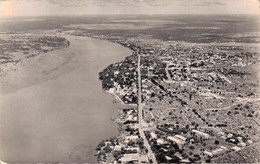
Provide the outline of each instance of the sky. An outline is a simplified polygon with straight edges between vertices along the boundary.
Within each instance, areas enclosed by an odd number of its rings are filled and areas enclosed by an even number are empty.
[[[37,16],[60,15],[96,15],[119,14],[119,15],[126,14],[194,14],[252,14],[259,15],[259,0],[0,0],[0,16]]]

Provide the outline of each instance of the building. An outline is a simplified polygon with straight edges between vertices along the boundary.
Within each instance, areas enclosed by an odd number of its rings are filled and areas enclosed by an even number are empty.
[[[177,136],[177,138],[182,140],[185,141],[186,141],[187,138],[183,136],[179,135],[175,135],[176,138]]]
[[[209,138],[209,134],[203,132],[193,129],[192,132],[196,133],[198,135],[203,137],[207,139]]]
[[[162,139],[157,139],[157,143],[160,144],[164,144],[164,140]]]
[[[125,163],[132,162],[137,163],[139,160],[139,154],[137,153],[133,154],[124,154],[122,158],[119,159],[120,162]]]
[[[128,143],[130,141],[136,141],[140,138],[136,135],[132,135],[130,136],[126,136],[125,139],[125,143]]]
[[[169,140],[174,142],[180,147],[182,147],[185,143],[186,142],[174,136],[168,136],[167,139],[169,139]]]
[[[157,138],[157,135],[153,132],[150,133],[150,134],[153,139]]]

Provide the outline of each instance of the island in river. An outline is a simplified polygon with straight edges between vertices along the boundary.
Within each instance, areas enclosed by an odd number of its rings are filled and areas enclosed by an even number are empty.
[[[122,60],[127,56],[131,54],[130,50],[117,44],[101,40],[84,37],[64,36],[70,43],[69,47],[56,50],[39,55],[29,59],[30,61],[23,65],[23,63],[15,69],[4,76],[1,76],[1,135],[0,139],[1,143],[1,160],[8,163],[21,162],[96,162],[96,157],[94,156],[96,145],[102,140],[118,134],[116,123],[112,122],[110,118],[121,108],[121,104],[113,104],[113,97],[102,90],[101,83],[98,78],[98,72],[108,65]]]

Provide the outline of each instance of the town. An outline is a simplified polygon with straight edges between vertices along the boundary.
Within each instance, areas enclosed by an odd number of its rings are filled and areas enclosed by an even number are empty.
[[[221,162],[256,162],[260,160],[253,150],[259,148],[259,101],[259,82],[251,68],[259,64],[259,54],[246,47],[236,46],[222,46],[216,45],[204,46],[193,46],[182,44],[172,44],[167,47],[163,46],[159,48],[153,44],[149,45],[138,42],[128,41],[101,36],[101,39],[111,40],[129,48],[133,51],[132,55],[121,62],[110,65],[99,74],[102,81],[103,89],[118,96],[126,104],[136,104],[143,107],[141,113],[139,108],[123,109],[117,117],[117,122],[120,126],[120,136],[102,142],[97,148],[99,162],[138,163],[167,163]],[[138,58],[140,58],[140,80],[138,76]],[[156,158],[154,162],[149,154],[149,148]],[[141,94],[141,104],[138,104],[138,94]],[[140,129],[145,133],[144,139],[139,133]],[[138,80],[142,82],[139,91]],[[149,144],[147,147],[144,143],[146,140]],[[94,36],[94,38],[100,38],[100,36]]]
[[[159,40],[143,38],[130,38],[119,36],[100,35],[70,30],[60,31],[61,34],[91,37],[97,39],[102,39],[117,43],[132,50],[132,55],[126,57],[123,61],[111,64],[99,73],[99,78],[102,82],[102,88],[126,106],[120,110],[114,120],[118,124],[120,134],[100,142],[96,148],[96,155],[99,163],[203,163],[224,163],[228,162],[235,163],[259,162],[260,159],[257,154],[260,149],[260,136],[259,125],[260,119],[259,110],[260,106],[259,89],[259,79],[257,73],[260,60],[259,52],[253,47],[246,45],[227,46],[220,43],[204,44],[195,44],[176,42],[161,43]],[[9,71],[15,71],[15,64],[26,64],[30,58],[39,55],[58,49],[65,48],[70,45],[69,41],[59,36],[20,34],[4,34],[2,39],[0,51],[2,52],[1,62],[3,67],[0,72],[5,75]]]
[[[127,106],[120,111],[114,120],[119,126],[120,135],[112,137],[102,142],[96,147],[98,162],[109,163],[184,163],[205,162],[209,163],[242,162],[259,162],[260,158],[256,155],[259,150],[259,110],[260,106],[259,91],[259,82],[257,71],[260,59],[256,48],[243,45],[228,46],[221,44],[194,44],[174,42],[162,43],[156,39],[116,37],[64,30],[62,34],[91,37],[97,39],[102,39],[117,43],[132,50],[132,54],[122,61],[110,65],[99,73],[99,78],[102,82],[102,88]],[[1,60],[2,64],[6,70],[1,69],[2,74],[12,70],[18,64],[25,64],[31,57],[43,54],[58,49],[68,47],[70,43],[64,38],[56,36],[47,36],[43,35],[35,36],[24,34],[10,35],[6,34],[1,38],[5,40],[2,44],[1,49],[2,55]]]
[[[0,164],[13,163],[74,163],[128,164],[213,163],[260,163],[260,18],[260,0],[58,0],[0,0],[0,151]]]

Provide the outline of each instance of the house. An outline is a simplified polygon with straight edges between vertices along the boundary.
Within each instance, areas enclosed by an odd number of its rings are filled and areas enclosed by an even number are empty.
[[[119,151],[121,150],[122,146],[118,145],[115,145],[114,150]]]
[[[127,150],[139,152],[140,151],[139,147],[128,147],[124,149]]]
[[[245,147],[246,145],[246,143],[242,142],[241,141],[238,145],[242,147]]]
[[[123,163],[134,162],[138,162],[139,156],[139,154],[137,153],[133,154],[124,154],[122,158],[119,159],[119,161]]]
[[[213,155],[217,155],[225,151],[224,149],[220,148],[213,150],[212,153]]]
[[[139,161],[142,163],[149,163],[149,161],[148,157],[143,155],[144,156],[140,156],[139,159]]]
[[[231,148],[232,150],[237,151],[241,150],[242,149],[236,146],[235,146]]]
[[[157,143],[160,144],[164,144],[164,140],[162,139],[157,139]]]
[[[177,136],[177,138],[182,140],[185,141],[186,141],[187,138],[183,136],[179,135],[175,135],[176,138]]]
[[[153,132],[150,133],[150,134],[153,139],[157,138],[157,135]]]
[[[132,135],[130,136],[126,136],[125,138],[125,142],[128,143],[130,141],[136,141],[140,138],[136,135]]]
[[[252,140],[247,140],[248,145],[249,144],[252,144],[253,143]]]
[[[193,129],[192,132],[196,133],[196,134],[205,138],[209,138],[209,134],[203,132]]]
[[[177,144],[182,142],[182,140],[181,140],[176,137],[172,136],[168,136],[167,139],[168,139],[176,143],[177,143]]]
[[[182,147],[185,143],[186,142],[174,136],[170,136],[166,138],[169,139],[169,140],[174,142],[180,147]]]
[[[214,155],[210,152],[205,150],[203,153],[207,156],[212,157]]]

